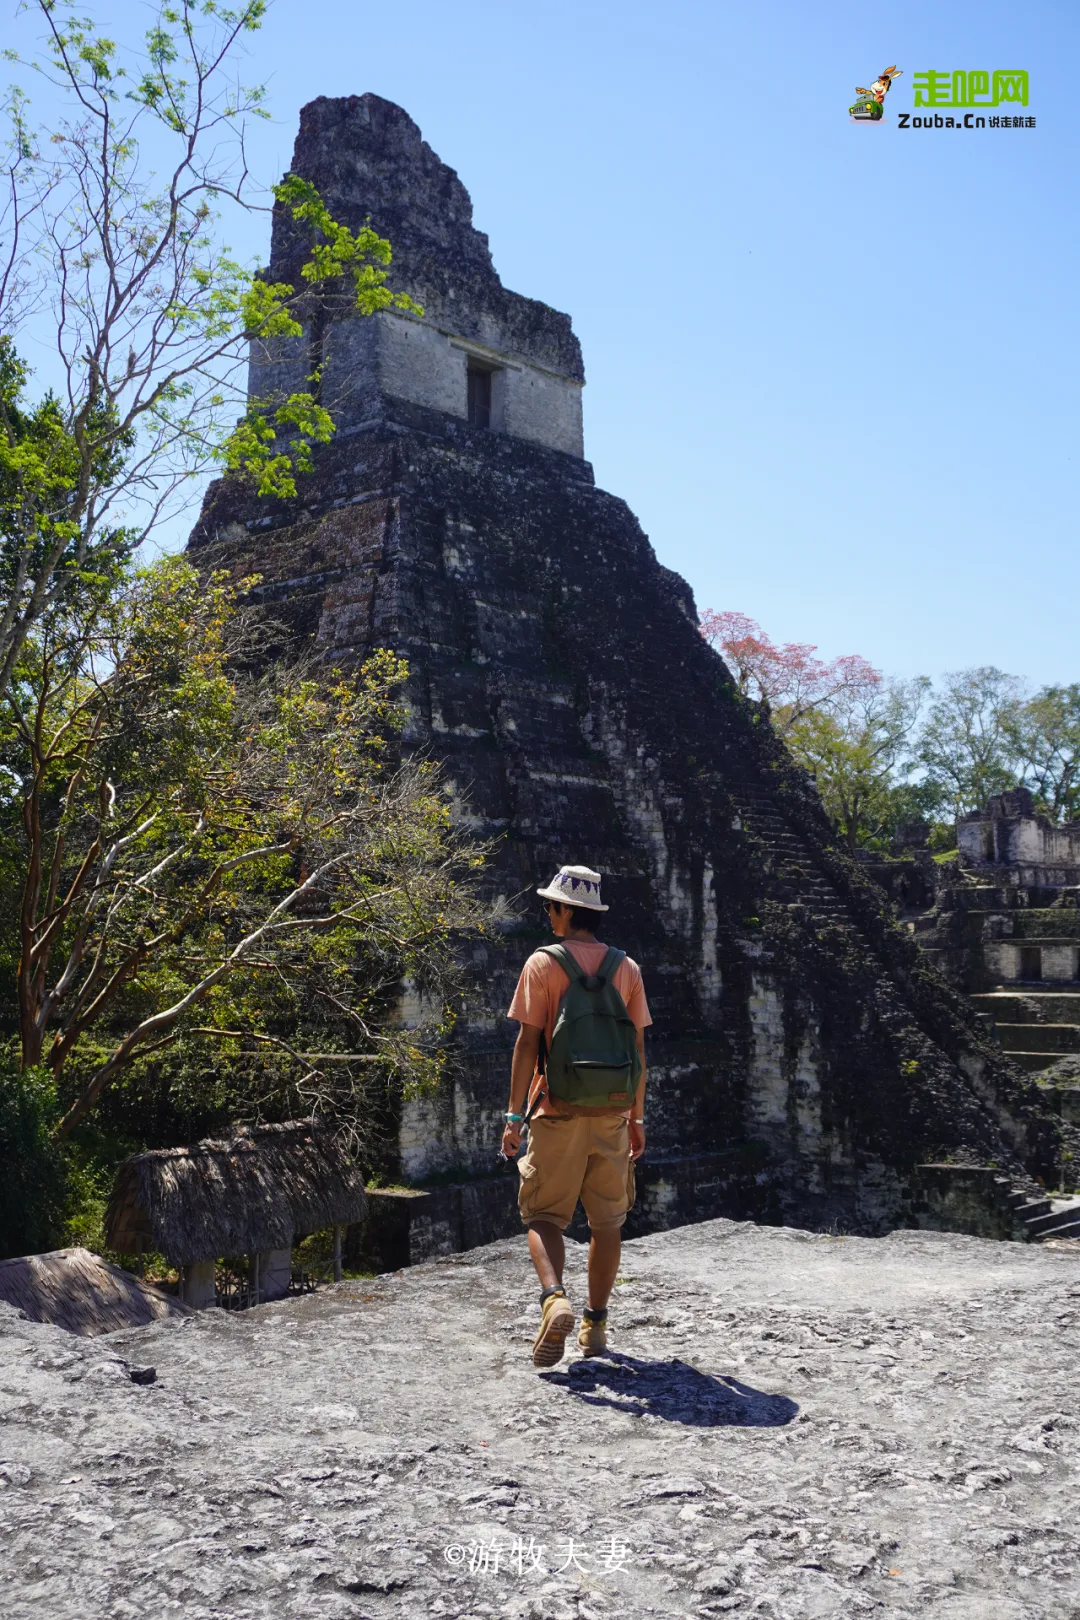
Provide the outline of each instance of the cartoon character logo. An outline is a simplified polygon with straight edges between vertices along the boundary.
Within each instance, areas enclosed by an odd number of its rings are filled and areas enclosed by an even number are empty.
[[[894,65],[885,69],[869,89],[857,87],[856,94],[859,99],[848,109],[852,121],[862,122],[866,121],[873,122],[882,121],[884,99],[894,80],[902,71]]]

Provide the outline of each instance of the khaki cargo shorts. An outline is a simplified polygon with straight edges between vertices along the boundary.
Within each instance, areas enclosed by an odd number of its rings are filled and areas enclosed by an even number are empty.
[[[572,1221],[579,1197],[592,1231],[621,1228],[635,1198],[634,1169],[630,1154],[628,1124],[624,1115],[606,1115],[559,1117],[539,1114],[530,1123],[528,1148],[518,1163],[520,1178],[518,1205],[524,1225],[543,1220],[563,1229]]]

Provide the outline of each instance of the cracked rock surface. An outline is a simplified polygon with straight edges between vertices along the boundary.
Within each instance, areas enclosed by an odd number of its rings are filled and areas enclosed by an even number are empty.
[[[1080,1264],[1076,1252],[901,1230],[881,1239],[841,1238],[719,1220],[628,1242],[610,1317],[611,1356],[536,1373],[529,1358],[538,1297],[522,1238],[232,1317],[217,1311],[89,1341],[0,1313],[0,1611],[7,1620],[224,1616],[293,1617],[506,1616],[518,1620],[586,1620],[627,1615],[845,1617],[879,1613],[946,1620],[1080,1620],[1077,1495],[1080,1448]],[[571,1244],[567,1283],[575,1306],[583,1302],[584,1249]]]

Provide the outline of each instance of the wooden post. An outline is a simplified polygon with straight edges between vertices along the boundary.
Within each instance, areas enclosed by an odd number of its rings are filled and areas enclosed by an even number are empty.
[[[334,1282],[338,1284],[342,1279],[342,1229],[341,1225],[335,1225],[334,1230],[333,1259]]]

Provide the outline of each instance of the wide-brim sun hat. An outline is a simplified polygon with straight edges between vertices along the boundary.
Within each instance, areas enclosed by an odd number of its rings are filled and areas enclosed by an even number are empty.
[[[541,898],[565,904],[606,913],[609,907],[601,902],[600,895],[601,874],[582,866],[563,866],[547,888],[538,888],[536,892]]]

